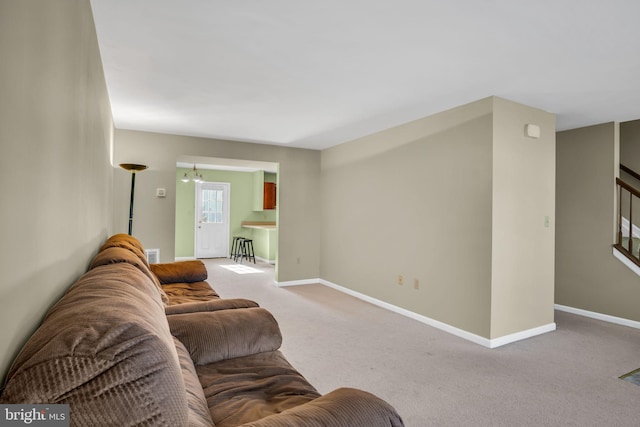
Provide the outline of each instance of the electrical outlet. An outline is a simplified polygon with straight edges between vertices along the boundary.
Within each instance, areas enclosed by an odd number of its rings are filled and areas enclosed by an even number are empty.
[[[419,288],[419,280],[416,278],[414,278],[414,289],[418,290]]]
[[[398,275],[398,285],[403,285],[403,277],[402,275]]]

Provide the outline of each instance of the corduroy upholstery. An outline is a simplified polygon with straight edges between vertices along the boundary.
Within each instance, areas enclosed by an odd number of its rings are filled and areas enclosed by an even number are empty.
[[[214,299],[207,301],[199,301],[173,305],[165,307],[165,312],[167,315],[174,314],[180,314],[198,312],[214,311],[244,308],[258,307],[258,303],[246,299],[237,298],[233,299]]]
[[[277,350],[283,342],[277,322],[269,312],[262,308],[246,308],[208,312],[171,315],[167,317],[172,334],[185,345],[189,352],[193,361],[196,366],[210,364],[224,360]]]
[[[184,304],[163,300],[165,285],[152,274],[140,243],[128,235],[116,235],[108,240],[90,265],[90,270],[75,282],[47,314],[42,324],[26,343],[9,370],[0,403],[65,403],[70,405],[71,426],[158,426],[230,427],[235,426],[364,427],[403,426],[401,419],[392,407],[375,396],[359,390],[341,389],[322,396],[287,361],[279,350],[282,338],[277,322],[270,313],[252,301],[242,299],[224,300],[215,295],[208,300],[197,294]],[[175,271],[188,266],[177,262],[168,268],[178,280],[188,279],[189,273]],[[189,263],[197,270],[191,277],[205,284],[198,263]]]
[[[188,425],[191,427],[203,427],[214,426],[210,416],[206,400],[194,366],[189,353],[185,346],[179,340],[174,338],[175,343],[185,384],[187,396],[187,401],[189,409],[189,421]]]
[[[169,329],[158,289],[151,279],[131,264],[118,263],[95,267],[78,280],[49,312],[40,327],[26,343],[8,373],[6,387],[0,399],[0,403],[65,403],[70,405],[72,425],[87,426],[186,425],[189,416],[185,387],[174,342]]]
[[[168,306],[193,302],[204,302],[219,298],[219,296],[215,290],[205,280],[200,282],[163,284],[162,288],[169,299]]]
[[[208,279],[208,273],[203,263],[198,260],[191,260],[189,261],[182,261],[169,263],[155,264],[150,265],[152,271],[157,277],[161,284],[202,282]]]

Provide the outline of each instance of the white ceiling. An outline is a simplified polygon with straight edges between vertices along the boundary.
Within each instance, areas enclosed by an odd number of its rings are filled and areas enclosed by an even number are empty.
[[[610,121],[640,119],[640,0],[358,0],[91,0],[115,124],[119,128],[321,149],[482,98],[495,95],[557,114],[557,128],[561,130]]]

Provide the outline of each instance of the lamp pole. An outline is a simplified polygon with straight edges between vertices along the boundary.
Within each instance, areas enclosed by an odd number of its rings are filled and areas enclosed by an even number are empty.
[[[135,179],[136,173],[140,171],[147,169],[147,165],[135,164],[124,163],[119,165],[122,168],[130,172],[132,177],[131,180],[130,205],[129,213],[128,234],[132,236],[133,213],[134,201]]]

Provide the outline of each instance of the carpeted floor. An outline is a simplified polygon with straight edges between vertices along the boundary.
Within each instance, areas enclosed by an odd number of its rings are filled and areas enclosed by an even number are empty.
[[[260,273],[238,274],[220,266],[234,263],[227,259],[205,260],[210,276],[209,281],[223,298],[242,297],[252,299],[273,313],[280,325],[284,338],[282,351],[293,365],[322,393],[344,386],[357,387],[371,392],[390,402],[399,411],[408,427],[436,426],[640,426],[640,387],[619,377],[638,368],[640,364],[640,331],[563,312],[556,312],[557,331],[490,350],[318,284],[283,288],[273,286],[273,267],[265,263],[252,264]]]

